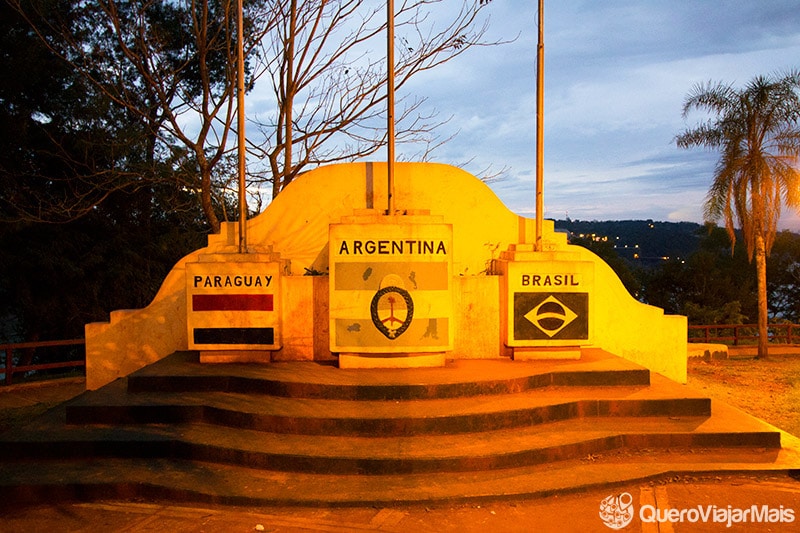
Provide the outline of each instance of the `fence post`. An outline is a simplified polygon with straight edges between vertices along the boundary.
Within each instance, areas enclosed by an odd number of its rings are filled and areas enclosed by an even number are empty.
[[[5,366],[5,385],[12,385],[13,360],[13,347],[7,347],[5,351],[6,355]]]

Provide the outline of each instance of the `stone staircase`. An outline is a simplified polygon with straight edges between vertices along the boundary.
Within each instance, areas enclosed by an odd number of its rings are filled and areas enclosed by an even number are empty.
[[[179,352],[96,391],[88,392],[15,432],[0,435],[0,496],[6,503],[44,500],[142,497],[229,504],[366,505],[536,496],[688,472],[786,469],[778,429],[601,350],[584,350],[579,361],[456,360],[443,368],[346,370],[310,362],[274,363],[270,365],[201,365],[195,352]]]

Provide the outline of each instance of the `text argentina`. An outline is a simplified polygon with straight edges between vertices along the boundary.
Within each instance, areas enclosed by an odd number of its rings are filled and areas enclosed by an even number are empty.
[[[402,240],[363,240],[342,241],[339,247],[339,255],[447,255],[447,249],[444,241],[440,240],[423,240],[406,239]]]
[[[240,287],[269,287],[274,276],[270,275],[195,275],[193,279],[194,287],[211,288]]]

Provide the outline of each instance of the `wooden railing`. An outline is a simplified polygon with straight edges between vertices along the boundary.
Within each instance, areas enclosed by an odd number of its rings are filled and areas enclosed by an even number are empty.
[[[758,335],[758,326],[754,324],[746,324],[742,325],[689,325],[688,342],[694,342],[719,343],[737,346],[757,343]],[[769,343],[787,345],[800,344],[800,324],[769,324],[768,329]]]
[[[85,352],[82,359],[78,360],[62,361],[37,364],[29,364],[18,366],[14,365],[14,352],[18,350],[34,350],[38,348],[85,345],[85,339],[75,339],[73,340],[66,340],[31,342],[4,344],[0,345],[0,352],[5,354],[4,366],[0,368],[0,370],[4,369],[5,377],[2,384],[8,385],[12,384],[13,377],[14,373],[45,370],[61,368],[80,367],[85,367]]]
[[[20,365],[14,365],[14,351],[33,350],[40,348],[85,345],[85,339],[64,340],[0,344],[0,353],[5,354],[4,366],[0,366],[0,371],[5,373],[4,379],[1,383],[5,385],[12,384],[14,373],[64,368],[85,367],[85,356],[79,360],[74,360],[45,363]],[[758,331],[756,324],[745,324],[729,325],[688,325],[688,342],[720,343],[737,346],[757,343]],[[800,324],[770,324],[768,328],[769,336],[769,342],[773,344],[800,344]]]

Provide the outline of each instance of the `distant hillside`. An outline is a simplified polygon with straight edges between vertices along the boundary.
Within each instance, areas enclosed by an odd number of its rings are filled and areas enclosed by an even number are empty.
[[[704,231],[704,225],[688,222],[680,222],[676,223],[647,220],[598,221],[567,220],[555,220],[555,229],[566,230],[575,237],[599,240],[606,239],[613,244],[616,251],[621,258],[646,266],[653,266],[667,259],[684,259],[696,250]]]

